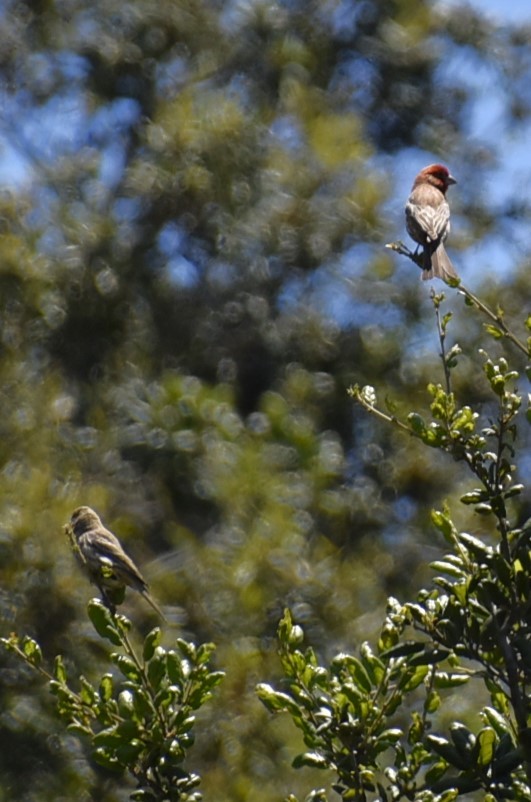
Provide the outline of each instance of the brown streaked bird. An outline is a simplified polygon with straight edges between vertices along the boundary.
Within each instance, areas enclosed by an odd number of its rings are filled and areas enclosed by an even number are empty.
[[[72,512],[69,528],[75,539],[80,559],[87,571],[91,580],[99,589],[105,602],[114,613],[116,603],[122,602],[125,586],[131,587],[143,596],[161,618],[165,620],[164,615],[149,593],[147,583],[132,560],[125,552],[119,540],[114,534],[104,527],[97,513],[88,506],[81,506]]]
[[[405,208],[407,231],[414,241],[423,248],[423,266],[422,279],[426,280],[437,277],[445,281],[459,279],[454,267],[445,250],[444,243],[450,230],[450,210],[446,197],[448,187],[457,182],[445,166],[440,164],[431,164],[420,171],[415,180]]]

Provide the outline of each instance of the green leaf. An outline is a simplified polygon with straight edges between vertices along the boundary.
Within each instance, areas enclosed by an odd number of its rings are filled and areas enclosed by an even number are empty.
[[[431,519],[433,524],[441,533],[447,542],[454,546],[457,535],[457,531],[449,516],[444,512],[436,510],[432,510],[431,515]]]
[[[450,727],[451,736],[457,749],[463,753],[471,753],[474,749],[476,742],[476,736],[464,725],[460,722],[455,722]]]
[[[422,652],[410,658],[409,665],[430,665],[438,663],[448,658],[452,651],[443,647],[436,648],[426,647]]]
[[[443,315],[441,322],[441,327],[444,332],[446,332],[448,325],[448,324],[451,320],[453,316],[452,312],[448,312]]]
[[[466,758],[466,755],[462,754],[445,738],[431,734],[427,734],[427,741],[432,750],[442,757],[451,765],[461,770],[466,769],[470,767],[470,760]]]
[[[162,633],[160,627],[156,627],[149,632],[144,641],[143,650],[143,658],[146,663],[153,657],[156,647],[161,643]]]
[[[92,737],[93,733],[90,727],[86,725],[82,724],[78,721],[74,721],[67,724],[66,730],[78,736],[87,737],[85,736]]]
[[[308,767],[322,769],[331,768],[330,763],[320,754],[316,752],[308,752],[296,756],[292,763],[294,768]]]
[[[452,788],[447,790],[441,794],[437,798],[437,802],[454,802],[460,795],[460,790],[457,788]]]
[[[270,712],[278,713],[279,712],[288,712],[294,715],[299,715],[299,708],[295,701],[288,695],[274,690],[270,685],[263,683],[256,686],[256,692],[259,698]]]
[[[504,499],[511,498],[521,494],[526,487],[522,484],[515,484],[510,487],[505,491],[503,495]]]
[[[504,334],[502,330],[498,327],[492,324],[484,324],[485,331],[489,334],[495,339],[499,339],[503,338]]]
[[[176,638],[176,644],[181,652],[191,663],[195,663],[197,654],[197,652],[195,644],[186,641],[180,638]]]
[[[388,728],[380,733],[376,739],[381,742],[386,744],[386,748],[389,745],[394,744],[403,737],[403,731],[398,728]]]
[[[436,782],[442,778],[448,769],[448,764],[445,760],[440,760],[431,766],[426,773],[425,781],[428,787],[433,787]]]
[[[371,685],[379,685],[382,681],[385,675],[386,671],[384,663],[373,653],[368,642],[364,642],[361,646],[360,651],[362,663],[370,679]]]
[[[404,693],[409,693],[419,686],[422,683],[429,672],[428,666],[422,663],[412,674],[409,670],[405,683],[402,679],[400,683],[400,688]],[[413,657],[409,662],[411,666],[417,658]]]
[[[468,435],[474,432],[476,427],[476,422],[478,418],[478,414],[473,412],[469,406],[464,406],[456,411],[453,416],[451,422],[452,432],[452,436],[467,434]]]
[[[36,667],[42,663],[42,653],[39,644],[34,640],[28,637],[25,637],[22,643],[22,651],[30,664]]]
[[[435,687],[441,689],[456,688],[469,682],[471,677],[469,675],[458,673],[452,673],[441,671],[436,671],[433,682]]]
[[[153,702],[156,708],[161,708],[168,707],[173,704],[178,700],[179,692],[178,688],[171,687],[163,687],[157,694]],[[193,706],[188,698],[189,705],[193,708]]]
[[[438,560],[430,563],[430,568],[435,571],[439,571],[455,578],[460,579],[468,575],[467,574],[463,567],[459,567],[449,562],[441,560]]]
[[[61,655],[57,655],[55,659],[54,664],[53,675],[58,682],[62,684],[66,684],[67,678],[66,670],[64,666],[63,659]]]
[[[93,755],[96,762],[100,765],[112,771],[121,771],[123,767],[120,762],[116,757],[114,751],[110,751],[106,748],[100,747],[94,751]]]
[[[207,676],[203,677],[200,685],[194,693],[189,696],[189,705],[194,709],[201,706],[207,699],[211,698],[213,689],[219,685],[225,677],[225,672],[219,671],[217,672],[210,672]]]
[[[58,683],[54,680],[50,680],[49,687],[50,691],[57,699],[57,707],[58,711],[61,715],[70,714],[71,710],[79,708],[79,697],[75,694],[64,684]]]
[[[465,532],[461,532],[458,537],[460,542],[478,559],[487,560],[490,558],[493,553],[493,549],[478,538]]]
[[[112,662],[116,665],[124,676],[135,683],[139,683],[141,676],[138,668],[134,661],[128,656],[116,653],[112,653],[111,658]]]
[[[114,726],[102,730],[95,735],[93,741],[94,746],[105,746],[114,748],[120,744],[123,740],[122,736],[119,735],[117,731],[117,725],[112,725]]]
[[[326,793],[324,789],[313,789],[305,798],[304,802],[327,802],[327,797]],[[295,797],[291,797],[286,800],[286,802],[297,802]]]
[[[144,750],[144,746],[141,740],[133,738],[116,749],[116,755],[121,764],[125,767],[129,768],[136,761],[138,757]]]
[[[475,511],[477,513],[483,515],[490,515],[493,511],[492,505],[489,503],[481,503],[476,506]]]
[[[513,574],[512,565],[499,553],[494,553],[489,564],[496,574],[496,578],[500,580],[505,587],[511,587],[513,580]]]
[[[509,774],[522,766],[524,762],[523,754],[521,749],[517,748],[506,754],[498,759],[497,753],[492,765],[492,771],[494,776],[499,777]]]
[[[136,687],[133,696],[133,704],[136,717],[140,720],[150,717],[153,713],[153,707],[151,699],[148,694],[142,687]]]
[[[484,767],[489,765],[493,759],[496,743],[497,742],[496,733],[494,729],[490,727],[486,727],[478,733],[479,752],[478,753],[478,764]]]
[[[361,661],[353,655],[342,655],[342,666],[346,667],[350,676],[355,682],[359,689],[369,694],[373,687],[370,678]],[[334,662],[333,660],[332,667],[333,669]]]
[[[279,623],[278,630],[278,636],[280,643],[291,651],[302,643],[304,636],[303,629],[299,626],[294,624],[290,610],[286,609],[283,617]]]
[[[207,664],[210,660],[213,654],[216,650],[216,644],[209,642],[200,645],[197,649],[196,658],[196,662],[197,666],[202,666]]]
[[[387,660],[393,658],[405,657],[423,652],[427,644],[414,641],[406,641],[398,644],[383,652],[381,656]]]
[[[133,693],[129,690],[122,690],[118,697],[118,709],[121,716],[125,718],[129,718],[133,717],[135,713],[134,700]]]
[[[422,716],[414,710],[411,715],[412,719],[412,722],[407,734],[407,739],[409,744],[412,745],[419,743],[423,737],[425,729],[425,725]]]
[[[461,503],[468,505],[474,505],[485,501],[488,499],[488,495],[486,491],[478,489],[475,489],[461,496],[460,499]]]
[[[381,654],[384,654],[396,645],[399,637],[399,633],[396,628],[388,623],[382,628],[378,642],[378,648]]]
[[[156,652],[147,665],[147,675],[150,684],[155,691],[159,689],[164,678],[169,675],[170,682],[181,685],[183,678],[182,662],[174,652],[170,652],[166,653],[161,647],[157,647]],[[178,677],[173,681],[168,670],[173,661],[179,665],[179,669],[176,673]]]
[[[426,429],[426,423],[424,419],[417,413],[410,413],[407,418],[412,430],[416,435],[421,436],[425,435]]]
[[[109,748],[116,749],[129,743],[131,739],[137,736],[139,728],[135,721],[129,719],[100,731],[94,737],[93,744],[98,747],[104,746]]]
[[[105,702],[109,701],[112,697],[113,693],[113,679],[111,674],[105,674],[101,679],[99,689],[99,694],[101,701]]]
[[[289,633],[293,625],[293,622],[291,612],[289,608],[285,608],[283,617],[281,619],[278,626],[277,633],[279,639],[281,643],[287,643],[289,639]]]
[[[80,695],[82,702],[88,705],[92,705],[96,702],[97,698],[97,694],[94,688],[88,681],[85,677],[81,675],[80,680],[81,686]]]
[[[491,707],[484,707],[481,713],[483,718],[487,719],[488,722],[495,731],[499,738],[506,734],[510,734],[511,728],[509,721],[495,709]]]
[[[500,713],[508,718],[510,715],[510,705],[506,694],[502,688],[496,683],[489,678],[486,678],[485,683],[489,691],[493,707]]]
[[[108,608],[99,600],[93,599],[88,603],[88,611],[89,617],[97,633],[102,637],[108,640],[114,645],[122,645],[122,639],[119,631]]]
[[[439,709],[441,701],[439,694],[435,690],[431,690],[427,696],[424,707],[427,713],[432,714],[436,712]]]

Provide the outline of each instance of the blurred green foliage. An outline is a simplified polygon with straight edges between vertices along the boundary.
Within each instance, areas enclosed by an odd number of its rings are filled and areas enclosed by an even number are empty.
[[[467,489],[459,467],[353,410],[346,390],[351,384],[370,385],[409,412],[434,380],[431,324],[426,328],[424,293],[413,266],[397,260],[382,246],[397,235],[389,198],[404,198],[410,186],[392,186],[401,164],[414,146],[448,162],[458,171],[461,224],[453,244],[462,250],[509,232],[515,217],[528,217],[529,207],[507,196],[489,199],[482,176],[501,154],[468,134],[467,124],[478,90],[474,83],[442,69],[451,54],[461,54],[502,84],[512,131],[528,120],[527,59],[521,31],[500,29],[465,7],[447,13],[425,1],[309,2],[145,0],[138,2],[5,2],[1,11],[0,54],[4,91],[0,136],[7,155],[16,152],[20,180],[0,195],[0,529],[2,634],[25,633],[39,642],[46,657],[63,653],[70,675],[97,673],[101,648],[82,618],[91,587],[77,572],[61,527],[75,507],[87,503],[98,511],[138,562],[177,633],[196,642],[213,641],[227,680],[203,716],[193,756],[206,799],[267,801],[291,790],[303,794],[306,780],[287,778],[289,756],[300,748],[288,724],[271,722],[253,694],[256,682],[277,673],[274,636],[283,609],[288,604],[323,658],[366,639],[379,625],[382,600],[417,586],[427,555],[436,557],[428,510],[444,496]],[[125,798],[118,781],[85,760],[56,722],[44,687],[1,656],[0,799],[52,800],[79,796],[107,802]],[[480,369],[464,357],[454,383],[467,404],[488,404]],[[528,288],[526,264],[515,259],[513,272],[503,285],[503,306],[509,316],[520,309]],[[468,313],[460,337],[465,354],[477,347],[483,320]],[[126,604],[144,635],[151,615],[132,597]],[[494,306],[501,294],[493,279],[483,281],[483,297]]]

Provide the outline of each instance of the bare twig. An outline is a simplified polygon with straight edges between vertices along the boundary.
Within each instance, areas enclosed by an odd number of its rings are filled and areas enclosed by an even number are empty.
[[[499,330],[501,336],[505,337],[515,344],[526,356],[530,356],[528,347],[510,330],[504,321],[503,316],[503,312],[499,309],[495,312],[479,299],[469,290],[461,284],[459,287],[459,291],[470,303],[473,306],[483,313],[491,320],[495,323]]]
[[[348,394],[369,412],[378,418],[386,422],[391,424],[405,432],[411,435],[415,435],[411,428],[398,419],[396,416],[387,414],[368,401],[361,388],[356,385],[348,389]]]
[[[438,295],[432,288],[430,295],[434,305],[439,341],[441,350],[440,355],[442,361],[445,378],[446,388],[446,392],[449,396],[452,392],[451,383],[451,374],[446,352],[445,342],[446,338],[446,324],[451,315],[442,319],[441,320],[440,307],[441,302],[444,298],[444,295]]]
[[[424,265],[422,253],[417,253],[418,249],[414,252],[409,249],[404,243],[400,241],[390,243],[386,243],[385,247],[392,250],[401,255],[403,255],[410,259],[422,270],[424,269]]]

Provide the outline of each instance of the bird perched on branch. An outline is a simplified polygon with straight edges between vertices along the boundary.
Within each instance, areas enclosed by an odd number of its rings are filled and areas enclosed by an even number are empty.
[[[87,571],[92,582],[98,587],[107,606],[114,612],[115,606],[123,601],[126,585],[139,592],[159,615],[164,619],[164,615],[149,593],[147,583],[132,560],[124,551],[117,537],[104,527],[98,515],[89,506],[83,506],[74,510],[69,524],[65,527],[81,563]]]
[[[445,281],[459,278],[445,250],[444,243],[450,230],[450,209],[445,196],[449,186],[456,183],[446,167],[440,164],[431,164],[420,171],[415,180],[405,208],[407,231],[414,241],[423,248],[423,266],[422,279],[440,278]]]

